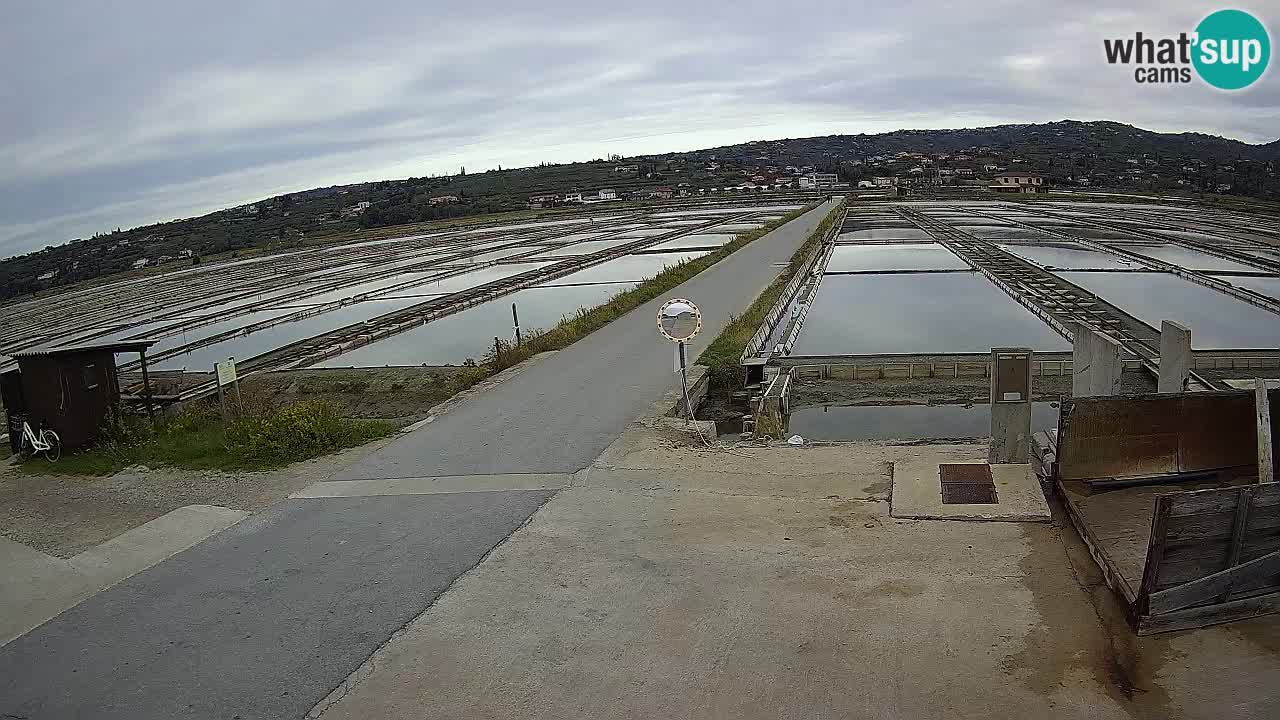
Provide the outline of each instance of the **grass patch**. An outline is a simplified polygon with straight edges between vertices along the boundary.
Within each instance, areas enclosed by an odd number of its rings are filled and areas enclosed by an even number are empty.
[[[742,353],[772,307],[779,301],[786,286],[796,274],[801,271],[804,260],[821,242],[834,223],[839,220],[843,203],[825,218],[793,255],[784,271],[753,302],[742,315],[732,317],[724,329],[708,346],[699,357],[698,363],[708,367],[710,375],[709,393],[723,395],[742,386],[744,372],[740,363]]]
[[[139,418],[113,422],[98,446],[51,463],[38,456],[28,459],[21,468],[31,474],[104,475],[134,465],[202,470],[266,470],[308,459],[389,435],[396,430],[392,423],[349,419],[341,416],[334,405],[322,400],[307,400],[276,410],[250,406],[235,414],[224,430],[220,410],[211,402],[192,403],[177,414],[152,424]]]
[[[667,293],[734,252],[786,223],[799,217],[818,206],[814,204],[792,212],[757,229],[738,234],[734,239],[707,255],[669,267],[631,289],[618,294],[599,306],[582,310],[546,331],[535,330],[526,334],[520,346],[500,342],[485,359],[484,366],[495,372],[511,367],[541,352],[562,349],[636,308]]]

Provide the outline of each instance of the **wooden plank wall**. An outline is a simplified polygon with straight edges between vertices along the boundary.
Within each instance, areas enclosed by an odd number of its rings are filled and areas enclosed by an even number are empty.
[[[1253,466],[1257,463],[1255,395],[1248,391],[1215,392],[1079,398],[1064,401],[1061,412],[1058,451],[1058,476],[1064,480],[1085,480],[1101,478],[1151,475]],[[1280,401],[1280,390],[1271,390],[1270,399],[1273,409]]]
[[[1276,553],[1280,553],[1280,484],[1267,483],[1225,488],[1171,493],[1157,496],[1144,575],[1135,604],[1141,615],[1155,616],[1164,613],[1180,613],[1184,619],[1192,615],[1207,617],[1207,612],[1192,613],[1189,608],[1233,603],[1248,598],[1280,593],[1280,572],[1275,566]],[[1280,595],[1274,595],[1270,606],[1280,606]],[[1223,572],[1253,563],[1235,574]],[[1260,607],[1254,602],[1253,615]],[[1214,618],[1211,622],[1232,618]]]

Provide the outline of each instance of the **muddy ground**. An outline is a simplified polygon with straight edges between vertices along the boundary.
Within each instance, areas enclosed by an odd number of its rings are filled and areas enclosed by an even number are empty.
[[[423,418],[435,406],[464,389],[463,379],[477,369],[468,367],[446,366],[349,369],[316,369],[283,371],[253,375],[243,381],[242,392],[255,394],[278,408],[298,401],[323,399],[336,404],[346,417],[398,421],[406,424]]]
[[[278,408],[298,401],[322,399],[334,403],[346,417],[397,421],[406,424],[425,417],[430,409],[466,387],[466,378],[477,372],[477,368],[464,366],[414,366],[412,367],[315,369],[287,370],[250,375],[240,381],[242,394]],[[153,388],[157,396],[165,396],[211,380],[212,373],[154,373]]]
[[[990,398],[990,379],[983,377],[962,377],[958,378],[900,378],[869,380],[803,380],[793,384],[792,407],[840,404],[844,405],[951,404],[986,403]],[[1066,376],[1033,377],[1032,386],[1033,401],[1055,401],[1071,396],[1072,377]],[[1122,377],[1122,393],[1129,394],[1156,392],[1155,380],[1146,372],[1125,372]]]

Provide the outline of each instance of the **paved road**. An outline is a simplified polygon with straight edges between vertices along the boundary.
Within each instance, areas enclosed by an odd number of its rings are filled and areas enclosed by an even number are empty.
[[[440,593],[529,517],[552,493],[544,491],[497,492],[287,501],[250,518],[199,545],[84,602],[0,649],[0,718],[50,719],[299,718],[350,674],[391,634],[422,612]]]
[[[90,599],[0,649],[0,718],[127,718],[137,720],[180,718],[299,718],[350,674],[376,649],[534,512],[552,494],[544,489],[288,500]],[[509,473],[572,472],[583,468],[674,383],[671,346],[655,337],[657,300],[471,400],[422,429],[408,434],[343,473],[339,480]],[[767,285],[830,208],[824,206],[749,245],[675,291],[698,302],[704,311],[704,333],[692,346],[695,354]]]
[[[675,383],[672,346],[657,335],[655,318],[663,297],[639,308],[489,392],[475,398],[421,430],[410,433],[337,475],[337,480],[535,472],[540,473],[575,472],[587,466],[637,417]],[[779,273],[778,263],[786,263],[831,208],[830,202],[741,249],[671,293],[693,300],[703,312],[703,332],[691,343],[692,359],[719,333],[732,315],[740,314]]]

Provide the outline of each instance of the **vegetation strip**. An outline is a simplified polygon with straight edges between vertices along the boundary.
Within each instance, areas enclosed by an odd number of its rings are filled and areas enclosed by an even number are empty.
[[[786,286],[796,274],[801,271],[809,254],[820,244],[835,222],[839,221],[845,204],[843,200],[809,236],[793,255],[784,271],[756,298],[743,315],[733,317],[723,330],[702,353],[697,362],[710,368],[710,392],[714,394],[724,394],[741,386],[742,378],[741,359],[744,349],[770,310],[779,300]]]

